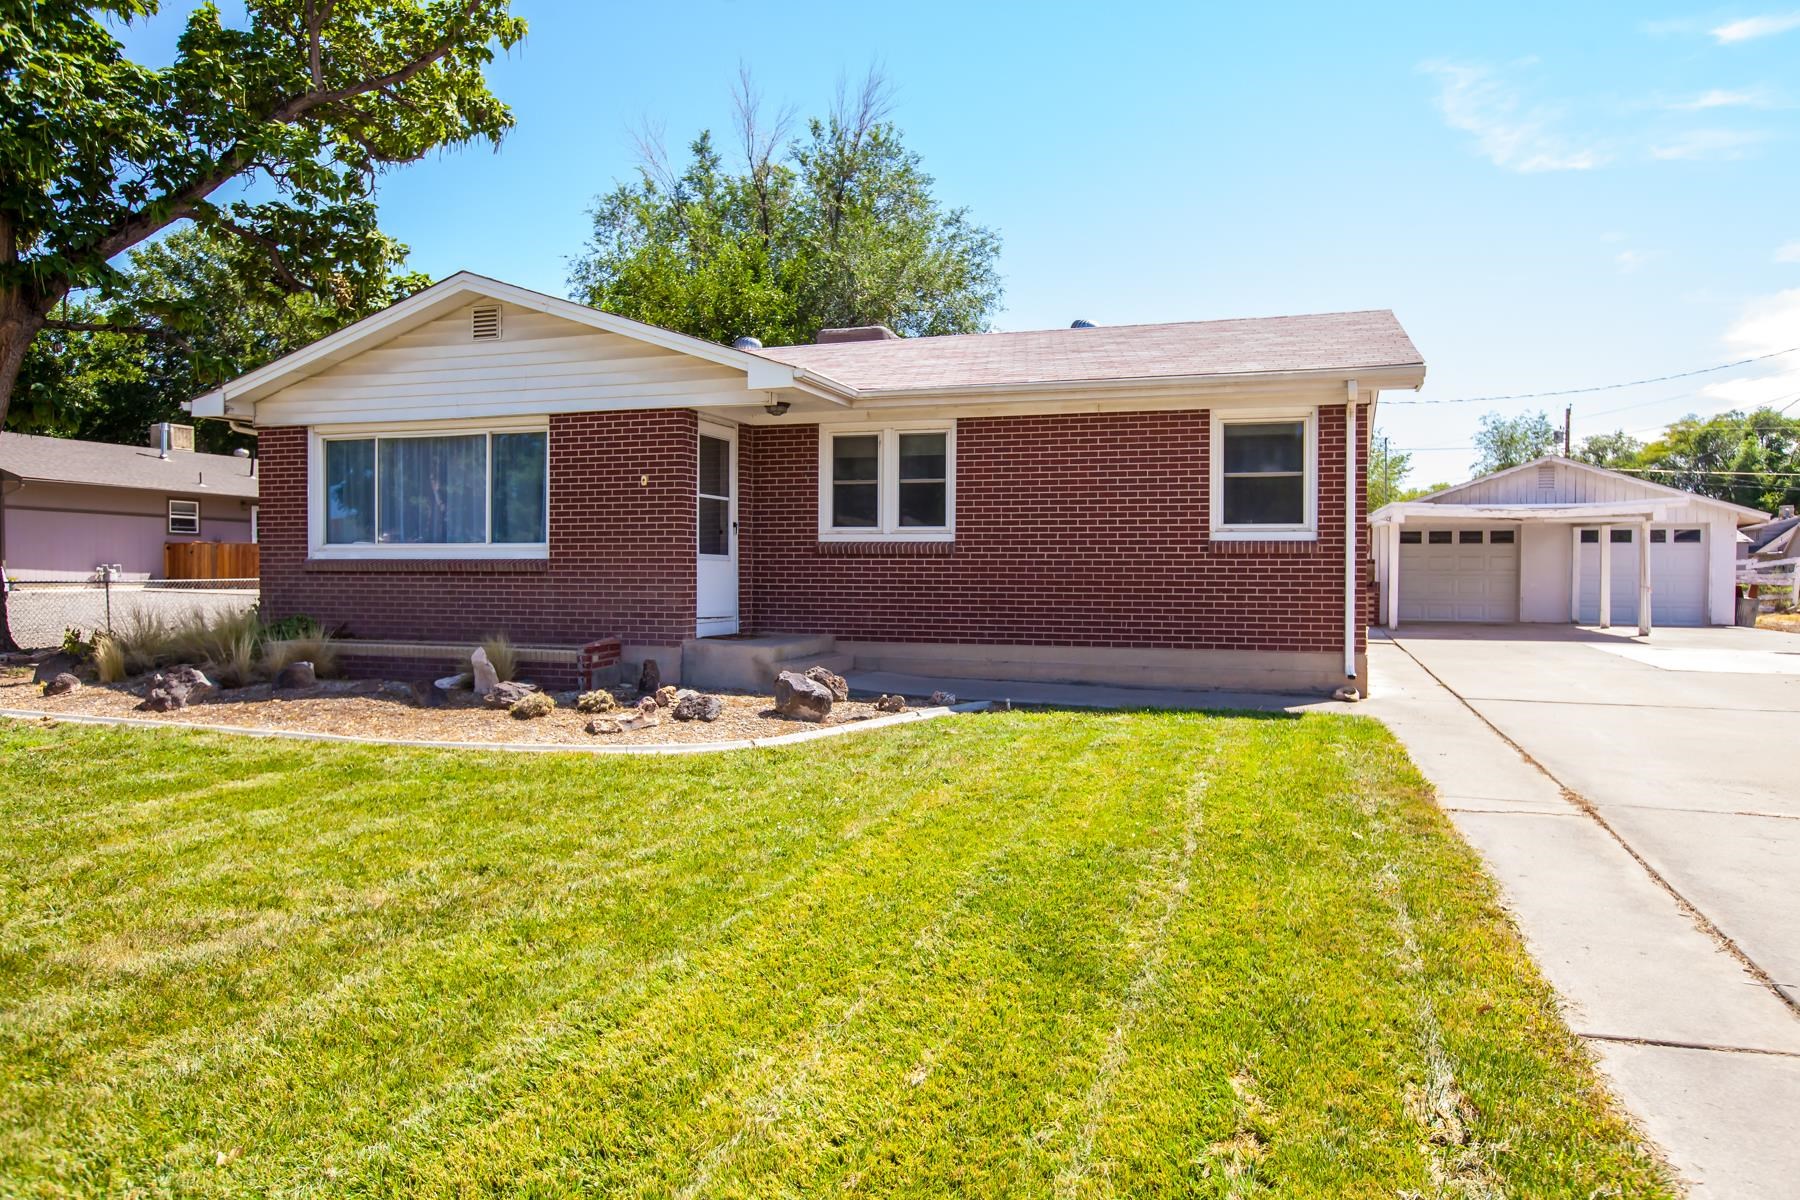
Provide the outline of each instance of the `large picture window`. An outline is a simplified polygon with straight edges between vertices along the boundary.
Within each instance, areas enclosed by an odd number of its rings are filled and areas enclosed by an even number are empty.
[[[824,539],[950,540],[954,532],[954,428],[950,424],[885,428],[823,429],[821,435],[820,537]]]
[[[1310,411],[1288,414],[1251,414],[1214,416],[1212,448],[1212,530],[1214,537],[1291,538],[1315,536],[1317,482],[1314,414]]]
[[[477,552],[486,547],[541,548],[547,544],[547,433],[541,430],[456,432],[333,437],[323,440],[321,536],[314,539],[326,550],[352,548],[446,548]]]

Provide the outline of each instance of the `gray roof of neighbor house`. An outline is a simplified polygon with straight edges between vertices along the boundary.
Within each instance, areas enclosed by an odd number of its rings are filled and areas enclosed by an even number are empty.
[[[258,494],[258,479],[252,472],[253,460],[221,455],[172,450],[165,461],[155,448],[0,432],[0,475],[25,480],[137,489],[184,495],[212,495],[255,499]]]
[[[979,390],[994,387],[1170,378],[1339,371],[1424,366],[1421,355],[1389,309],[1296,316],[834,342],[763,348],[753,354],[817,372],[861,392],[931,389]]]
[[[1741,531],[1749,538],[1749,553],[1778,552],[1791,548],[1795,528],[1800,527],[1800,517],[1784,517],[1755,525],[1745,526]]]

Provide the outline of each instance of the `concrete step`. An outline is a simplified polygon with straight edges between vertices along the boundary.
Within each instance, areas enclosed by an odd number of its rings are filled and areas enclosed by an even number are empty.
[[[788,663],[804,659],[806,667],[830,658],[837,652],[835,638],[829,635],[765,635],[753,637],[710,638],[689,639],[683,644],[682,684],[696,688],[765,691],[772,687],[775,676]]]
[[[839,652],[806,655],[782,661],[775,664],[776,671],[794,671],[803,673],[812,666],[821,665],[839,675],[844,675],[853,669],[854,660],[851,655]]]

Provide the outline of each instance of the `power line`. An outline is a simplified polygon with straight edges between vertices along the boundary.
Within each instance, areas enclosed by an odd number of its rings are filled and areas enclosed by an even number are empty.
[[[1758,479],[1767,478],[1800,478],[1800,471],[1738,471],[1718,469],[1694,468],[1643,468],[1609,467],[1605,469],[1628,474],[1699,475],[1741,477]]]
[[[1622,389],[1685,378],[1722,371],[1800,351],[1800,345],[1719,365],[1630,381],[1540,392],[1437,399],[1388,399],[1383,402],[1390,405],[1434,405],[1494,402],[1558,397]]]

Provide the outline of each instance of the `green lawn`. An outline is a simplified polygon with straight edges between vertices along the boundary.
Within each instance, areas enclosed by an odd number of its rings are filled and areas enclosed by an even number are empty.
[[[0,1187],[7,1195],[727,1195],[1580,1197],[1672,1194],[1602,1091],[1479,871],[1384,728],[1360,719],[1018,713],[937,721],[787,749],[665,759],[415,752],[188,734],[0,724],[5,839],[0,858]]]

